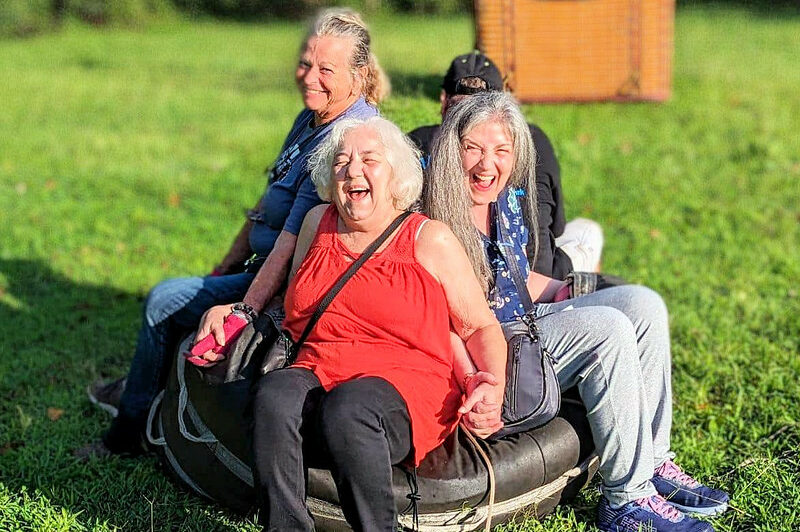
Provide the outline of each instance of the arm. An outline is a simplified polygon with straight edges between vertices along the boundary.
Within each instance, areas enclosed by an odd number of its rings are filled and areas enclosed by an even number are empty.
[[[288,275],[290,263],[294,252],[297,236],[284,230],[280,233],[272,250],[254,278],[242,301],[251,306],[257,314],[278,292]],[[223,304],[212,307],[203,314],[195,338],[195,345],[192,350],[193,355],[210,362],[215,362],[224,358],[224,354],[212,352],[213,342],[204,341],[209,335],[213,335],[214,341],[218,346],[226,346],[226,336],[237,336],[248,322],[243,318],[229,324],[229,316],[238,316],[232,313],[233,304]],[[203,353],[197,352],[204,349]]]
[[[320,203],[310,176],[306,175],[301,183],[291,209],[274,245],[263,264],[257,273],[242,301],[258,312],[277,294],[287,278],[302,224],[308,212]],[[203,317],[196,337],[199,341],[209,334],[213,334],[217,344],[225,346],[225,336],[224,325],[226,317],[231,313],[231,305],[220,305],[211,308]]]
[[[450,342],[454,357],[454,365],[453,369],[456,378],[463,391],[466,391],[466,382],[469,376],[474,375],[478,371],[470,356],[462,339],[451,328],[450,335]]]
[[[531,271],[526,282],[528,290],[533,301],[538,302],[549,302],[560,301],[568,297],[568,284],[564,281],[557,280],[535,272]],[[567,297],[563,297],[565,288]]]
[[[215,274],[223,275],[229,272],[232,267],[243,262],[250,257],[253,253],[249,243],[249,235],[253,225],[251,220],[247,219],[237,234],[229,250],[226,254],[223,259],[214,269]],[[259,210],[261,205],[262,198],[256,205],[254,210]]]
[[[279,235],[272,250],[254,278],[242,302],[251,306],[258,313],[270,299],[276,295],[287,277],[298,236],[283,229]]]
[[[542,130],[534,125],[530,125],[530,130],[536,150],[537,160],[535,172],[537,197],[539,246],[535,264],[531,259],[533,255],[532,250],[528,250],[529,261],[533,266],[534,271],[549,276],[554,276],[554,267],[556,250],[555,239],[563,232],[566,223],[560,179],[560,168],[551,142]]]
[[[466,352],[480,375],[489,374],[477,384],[467,386],[468,395],[460,411],[464,413],[470,411],[480,402],[486,407],[480,411],[490,411],[492,415],[471,417],[468,421],[472,420],[481,425],[466,426],[482,437],[488,436],[501,427],[500,410],[503,400],[507,348],[501,328],[489,307],[464,250],[449,228],[443,223],[430,220],[423,227],[416,244],[416,257],[422,266],[441,283],[447,302],[453,330],[466,347]],[[460,355],[456,349],[455,372],[469,365],[458,362]]]
[[[328,207],[327,203],[311,209],[306,216],[297,239],[294,256],[288,279],[290,283],[295,276],[307,253],[316,234],[323,215]]]
[[[214,272],[220,275],[224,275],[234,266],[249,258],[252,253],[249,243],[249,234],[253,224],[252,220],[246,220],[242,227],[237,234],[229,250],[219,264],[214,268]]]

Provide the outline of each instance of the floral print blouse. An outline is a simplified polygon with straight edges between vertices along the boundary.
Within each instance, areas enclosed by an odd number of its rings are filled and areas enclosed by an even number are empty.
[[[525,224],[518,197],[524,195],[524,190],[508,187],[498,197],[497,202],[490,205],[490,215],[492,220],[491,237],[481,234],[485,250],[494,278],[494,284],[488,295],[489,305],[500,322],[511,321],[526,314],[506,259],[516,260],[523,279],[527,279],[530,270],[526,252],[529,232]],[[502,222],[511,241],[507,242],[501,241],[499,226]]]

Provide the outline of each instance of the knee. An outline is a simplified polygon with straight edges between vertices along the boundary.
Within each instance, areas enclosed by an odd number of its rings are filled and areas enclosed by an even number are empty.
[[[582,240],[584,244],[594,249],[602,249],[604,240],[603,230],[599,223],[589,219],[583,218],[577,218],[572,222],[577,224],[580,229],[582,236]]]
[[[648,287],[640,285],[630,285],[628,287],[632,310],[636,314],[635,319],[639,319],[647,321],[654,324],[662,324],[666,327],[668,320],[668,310],[664,301],[658,292]]]
[[[151,289],[147,296],[145,303],[144,310],[145,319],[148,325],[152,327],[157,325],[162,322],[172,314],[176,301],[180,300],[187,291],[194,291],[190,284],[190,279],[182,278],[166,279]]]
[[[323,435],[331,447],[342,447],[338,443],[345,442],[348,448],[367,439],[368,435],[382,432],[382,425],[380,412],[372,406],[381,399],[376,396],[376,381],[385,382],[375,378],[361,378],[341,384],[328,393],[321,405],[320,428]]]
[[[604,359],[624,364],[631,363],[636,363],[638,366],[638,354],[636,332],[633,324],[626,314],[619,310],[609,307],[603,308],[602,317],[597,322],[603,333],[604,337],[604,341],[610,348],[604,350]]]
[[[277,427],[287,422],[292,416],[291,410],[286,402],[286,398],[291,396],[292,387],[291,379],[280,378],[280,372],[270,372],[258,380],[254,387],[252,398],[252,421],[254,426]]]

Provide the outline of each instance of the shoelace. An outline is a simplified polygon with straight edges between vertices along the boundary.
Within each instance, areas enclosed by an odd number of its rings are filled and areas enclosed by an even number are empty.
[[[658,495],[654,495],[649,497],[637,499],[634,501],[641,507],[649,509],[657,515],[671,522],[678,522],[683,518],[683,514],[671,505],[662,497]]]
[[[671,460],[667,460],[654,472],[658,475],[666,479],[674,480],[690,488],[696,488],[700,486],[700,483],[684,472]]]

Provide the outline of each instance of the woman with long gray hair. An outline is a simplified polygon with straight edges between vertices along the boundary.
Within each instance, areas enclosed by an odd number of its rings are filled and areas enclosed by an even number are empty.
[[[509,94],[494,92],[467,97],[448,113],[432,150],[430,173],[424,195],[424,207],[428,215],[449,225],[466,250],[495,315],[502,322],[521,318],[526,313],[511,271],[518,266],[532,301],[542,347],[553,359],[562,390],[576,385],[586,407],[603,479],[602,495],[598,508],[597,526],[606,531],[713,531],[711,525],[688,514],[714,515],[727,509],[728,494],[702,485],[675,465],[670,447],[672,412],[671,364],[667,309],[659,294],[643,286],[619,286],[570,299],[570,285],[530,271],[525,249],[529,237],[536,234],[535,201],[519,202],[518,196],[535,194],[531,183],[535,156],[529,132],[517,103]],[[463,419],[469,428],[500,427],[500,405],[479,403]],[[456,371],[469,378],[474,371],[463,348],[457,350]],[[484,379],[480,371],[471,379]],[[526,213],[519,204],[529,205]]]

